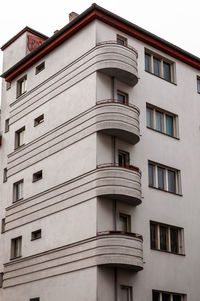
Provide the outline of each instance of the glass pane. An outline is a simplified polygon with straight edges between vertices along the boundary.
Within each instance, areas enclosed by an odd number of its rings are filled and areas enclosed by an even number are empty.
[[[156,241],[157,241],[156,238],[156,225],[151,223],[150,226],[150,233],[151,247],[152,249],[156,249],[157,248]]]
[[[164,185],[164,181],[165,169],[160,167],[158,167],[158,188],[165,190],[163,189],[165,189]]]
[[[197,82],[197,90],[200,94],[200,79],[198,77]]]
[[[124,231],[127,232],[128,231],[128,227],[127,227],[128,225],[128,221],[126,216],[122,215],[120,215],[120,231]]]
[[[117,98],[119,102],[124,104],[126,102],[126,98],[125,95],[118,93],[117,96]]]
[[[149,54],[145,54],[145,71],[151,72],[151,58]]]
[[[153,292],[153,301],[160,301],[160,293],[158,292]]]
[[[22,132],[19,132],[19,146],[23,145],[24,143],[24,131],[20,131]]]
[[[156,111],[156,130],[157,130],[161,132],[163,131],[163,113],[162,113],[158,111]]]
[[[160,249],[163,250],[167,250],[167,231],[168,229],[166,227],[162,226],[160,226]]]
[[[167,135],[173,136],[173,117],[168,115],[166,115],[166,134],[169,134]]]
[[[178,253],[178,229],[172,228],[170,230],[171,246],[171,252],[174,253]]]
[[[169,64],[165,62],[163,62],[163,76],[165,80],[171,81],[170,72],[170,64]]]
[[[150,164],[148,166],[148,171],[149,185],[150,186],[154,187],[155,185],[154,180],[154,176],[155,166]]]
[[[153,128],[153,109],[149,108],[148,107],[146,111],[147,115],[146,117],[147,119],[147,126],[151,128]]]
[[[168,170],[168,191],[176,193],[176,176],[174,171]]]
[[[181,295],[173,295],[173,301],[183,301],[181,299]]]
[[[160,63],[161,63],[159,59],[155,58],[153,58],[154,72],[153,73],[158,76],[160,76]]]
[[[129,164],[129,154],[124,152],[123,154],[123,152],[119,152],[118,156],[118,160],[119,166],[125,166]]]
[[[170,294],[166,293],[162,293],[162,301],[170,301]]]

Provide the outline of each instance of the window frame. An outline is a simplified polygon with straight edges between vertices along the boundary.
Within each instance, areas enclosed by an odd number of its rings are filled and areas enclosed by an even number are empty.
[[[129,101],[129,98],[127,93],[123,92],[124,91],[117,90],[117,97],[118,103],[119,103],[123,104],[128,105]],[[124,96],[124,101],[122,102],[118,99],[118,95],[122,96],[123,98]]]
[[[36,65],[35,71],[35,75],[39,74],[41,72],[45,69],[45,61],[41,62],[37,67]]]
[[[17,98],[26,93],[27,91],[27,75],[25,75],[18,80],[17,81],[17,89],[16,96]]]
[[[32,183],[33,181],[33,183],[38,181],[42,179],[43,177],[43,170],[40,170],[34,173],[33,174]],[[37,176],[39,175],[41,175],[38,179]]]
[[[9,132],[9,119],[8,117],[5,121],[5,129],[4,131],[5,133]]]
[[[44,122],[44,114],[41,114],[41,115],[34,119],[34,127],[38,126],[39,125]]]
[[[31,241],[37,240],[41,238],[42,238],[42,231],[43,230],[40,229],[36,230],[32,232],[31,233]],[[37,236],[38,232],[40,234],[41,235]]]
[[[24,196],[24,179],[22,179],[18,181],[13,184],[13,203],[16,202],[21,201],[19,200],[23,200]],[[19,185],[22,184],[22,197],[20,198],[17,197],[18,188],[18,184]]]
[[[154,293],[158,293],[159,295],[159,300],[157,301],[162,301],[163,297],[162,299],[162,294],[169,294],[170,296],[170,301],[173,301],[173,296],[177,296],[181,297],[181,301],[186,301],[186,294],[177,293],[173,292],[162,291],[156,290],[153,289],[152,292],[152,301],[154,300],[153,297]]]
[[[24,138],[25,134],[25,126],[21,128],[15,132],[15,150],[23,146],[25,144],[24,140],[25,142]],[[22,141],[23,139],[22,144],[20,141],[21,137],[20,139],[20,134],[23,133],[23,137]]]
[[[130,153],[123,150],[118,149],[118,165],[121,167],[125,167],[129,165],[130,165]],[[119,157],[120,155],[124,156],[126,163],[124,164],[120,164],[119,161]]]
[[[146,126],[147,128],[163,134],[168,136],[179,140],[178,120],[178,115],[170,112],[159,107],[153,105],[149,103],[146,103]],[[171,117],[172,119],[172,135],[168,133],[167,132],[167,117]],[[156,113],[158,113],[162,114],[162,121],[161,130],[158,130],[156,120],[157,122],[157,117]],[[152,115],[152,122],[151,126],[149,125],[148,114],[147,112],[150,111],[151,109]]]
[[[148,163],[148,186],[151,188],[153,188],[170,193],[182,196],[181,181],[181,174],[180,170],[174,168],[161,164],[153,162],[149,160]],[[158,185],[158,168],[163,168],[164,170],[164,189],[160,188]],[[173,191],[169,190],[169,184],[168,177],[169,173],[167,172],[174,172],[175,174],[175,191]],[[149,184],[152,182],[150,176],[149,170],[149,166],[154,166],[153,185]]]
[[[16,259],[22,257],[22,236],[21,236],[11,239],[11,255],[10,259],[13,260],[11,259]],[[16,249],[16,245],[15,243],[17,240],[19,245],[18,245]]]
[[[119,212],[119,228],[120,228],[121,224],[120,219],[120,217],[124,217],[126,220],[126,230],[122,230],[120,229],[118,230],[120,231],[127,232],[131,232],[131,215],[129,215],[125,213]]]
[[[184,229],[180,227],[175,226],[154,221],[150,221],[150,249],[153,250],[165,252],[176,255],[180,255],[184,256],[185,255],[184,242]],[[177,252],[172,251],[172,244],[173,242],[171,236],[171,230],[174,229],[178,231],[177,246]],[[161,230],[160,232],[161,227],[165,228],[166,230],[166,249],[161,247]],[[152,239],[152,226],[156,227],[155,228],[155,239],[156,240]],[[155,240],[155,246],[154,248],[153,243]]]
[[[200,94],[200,76],[197,76],[197,93]]]
[[[172,61],[164,57],[163,56],[153,52],[150,50],[145,48],[144,57],[145,55],[145,66],[144,70],[147,72],[152,74],[170,83],[176,84],[175,81],[175,63]],[[164,65],[165,63],[168,67],[169,65],[169,80],[165,75],[164,69]],[[155,61],[158,61],[159,63],[159,74],[156,74],[155,71]],[[147,69],[147,59],[146,61],[147,56],[150,57],[150,61],[148,58],[149,66]]]
[[[117,34],[116,37],[117,44],[124,46],[127,46],[128,44],[128,39],[125,37],[121,35]],[[122,42],[119,42],[120,41]]]

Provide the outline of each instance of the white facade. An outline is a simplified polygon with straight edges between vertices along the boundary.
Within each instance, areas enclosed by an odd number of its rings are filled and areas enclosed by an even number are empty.
[[[0,236],[0,270],[3,274],[3,283],[0,289],[0,301],[20,300],[47,301],[59,300],[84,301],[125,301],[145,300],[198,301],[200,292],[199,284],[200,272],[199,251],[200,247],[199,232],[200,223],[199,219],[198,184],[200,176],[199,163],[199,124],[200,96],[197,92],[197,78],[200,74],[200,62],[188,54],[183,54],[199,64],[198,69],[150,45],[115,27],[95,18],[62,43],[12,78],[10,88],[6,90],[6,77],[20,68],[19,64],[5,75],[2,86],[1,128],[2,132],[2,143],[0,147],[1,173],[0,181],[1,201],[0,220],[5,219],[5,225]],[[147,103],[153,106],[155,110],[173,116],[174,128],[176,122],[176,138],[147,127],[146,110]],[[169,82],[145,70],[145,49],[163,62],[169,62],[173,78]],[[4,50],[4,66],[17,63],[25,46],[25,33]],[[165,170],[165,189],[158,189],[158,174],[154,177],[156,187],[149,187],[148,162],[153,162],[156,173],[159,167]],[[150,236],[150,221],[158,225],[156,247],[152,248]],[[176,173],[176,193],[168,192],[169,183],[168,170]],[[170,229],[175,229],[178,234],[179,251],[172,252],[172,233]],[[119,166],[119,150],[129,153],[129,163],[125,166]],[[168,229],[166,243],[168,250],[161,246],[161,226]],[[24,129],[24,144],[16,148],[16,136],[20,129]],[[25,77],[27,82],[26,92],[16,97],[20,82]],[[16,201],[17,183],[23,179],[23,197]],[[119,91],[128,94],[128,105],[117,101]],[[124,37],[132,48],[115,42],[117,35]],[[122,218],[130,218],[126,231],[122,233]],[[12,240],[21,236],[21,246],[17,251]],[[42,179],[33,182],[33,175],[42,169]],[[34,240],[31,233],[41,229],[41,238]],[[34,126],[34,120],[43,114],[45,120]],[[45,61],[45,69],[36,74],[36,68]],[[9,131],[5,132],[5,122],[9,118]],[[7,168],[7,180],[2,181]]]

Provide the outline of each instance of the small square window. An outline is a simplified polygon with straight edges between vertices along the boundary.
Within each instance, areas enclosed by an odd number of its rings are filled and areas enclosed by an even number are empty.
[[[36,126],[42,123],[43,121],[44,123],[44,114],[43,114],[38,117],[34,119],[34,126]]]
[[[119,216],[119,229],[120,231],[131,232],[131,216],[126,214],[120,213]]]
[[[38,230],[37,230],[31,233],[31,240],[36,240],[41,238],[41,229],[40,229]]]
[[[197,92],[200,93],[200,77],[197,77]]]
[[[5,132],[8,132],[9,130],[9,119],[6,119],[5,122]]]
[[[117,35],[117,44],[118,44],[122,45],[127,46],[127,38],[124,37],[120,35]]]
[[[22,146],[23,144],[24,146],[24,139],[25,127],[22,128],[15,132],[15,149],[16,149]]]
[[[124,104],[128,104],[128,94],[125,93],[120,91],[117,91],[117,98],[118,102]]]
[[[11,82],[6,82],[6,90],[9,90],[11,87]]]
[[[33,174],[33,178],[32,182],[34,182],[38,181],[42,179],[42,170],[39,171]]]
[[[23,179],[13,184],[13,202],[18,201],[22,199],[23,199],[24,189],[24,184]]]
[[[22,237],[18,237],[11,240],[11,259],[13,259],[17,258],[21,256],[22,241]]]
[[[36,65],[36,70],[35,74],[37,74],[41,72],[41,71],[45,69],[45,62],[42,62],[42,63],[37,66]]]
[[[21,78],[21,79],[17,81],[17,97],[21,96],[23,94],[27,91],[27,77],[25,74],[25,76]]]

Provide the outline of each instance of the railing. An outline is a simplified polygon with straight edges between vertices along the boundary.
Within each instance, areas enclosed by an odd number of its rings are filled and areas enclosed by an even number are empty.
[[[105,100],[100,100],[95,103],[98,105],[106,103],[116,103],[124,105],[132,108],[136,110],[140,113],[140,111],[138,107],[132,104],[127,103],[123,103],[121,102],[117,99],[103,99]]]
[[[127,44],[123,45],[118,43],[118,42],[114,40],[110,40],[108,41],[104,41],[96,43],[96,46],[98,46],[106,44],[117,44],[121,46],[125,47],[129,49],[135,53],[137,58],[138,58],[138,54],[137,50],[133,47]]]
[[[128,164],[123,165],[118,163],[103,163],[105,164],[101,164],[97,165],[98,170],[99,168],[114,167],[120,167],[135,171],[139,172],[141,175],[141,172],[139,168],[132,165]]]
[[[97,232],[97,236],[104,235],[124,235],[132,237],[137,238],[143,241],[143,236],[139,234],[130,232],[122,231],[114,231],[110,230],[112,231],[105,231]]]

